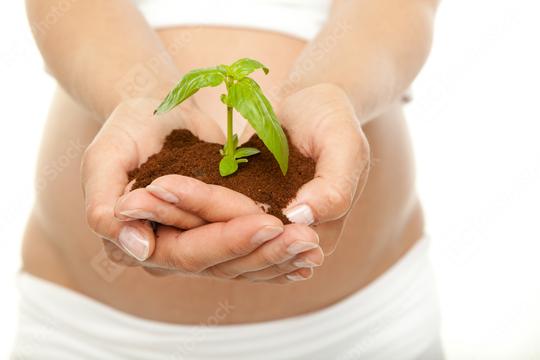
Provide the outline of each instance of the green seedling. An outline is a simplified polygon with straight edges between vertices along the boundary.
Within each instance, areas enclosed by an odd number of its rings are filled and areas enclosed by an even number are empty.
[[[206,87],[215,87],[225,82],[226,94],[221,94],[221,100],[227,110],[227,137],[226,142],[220,152],[222,156],[219,166],[220,176],[228,176],[238,171],[238,164],[248,162],[246,158],[260,152],[257,148],[238,147],[238,137],[233,130],[233,109],[237,110],[249,123],[276,160],[283,174],[287,173],[289,152],[287,139],[278,121],[274,111],[269,101],[264,95],[259,85],[248,75],[258,69],[262,69],[268,75],[269,69],[256,60],[245,58],[237,61],[230,65],[221,65],[209,68],[196,69],[187,73],[166,97],[153,113],[160,114],[169,111],[180,104],[199,90]]]

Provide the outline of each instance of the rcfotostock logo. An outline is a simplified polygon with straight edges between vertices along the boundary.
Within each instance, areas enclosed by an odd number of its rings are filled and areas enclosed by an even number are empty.
[[[51,5],[49,9],[41,20],[30,24],[32,31],[36,34],[44,35],[68,13],[74,3],[78,2],[78,0],[61,0],[56,3]]]
[[[50,182],[56,180],[59,175],[71,164],[74,159],[78,158],[85,148],[85,146],[81,143],[80,139],[76,139],[70,141],[62,154],[52,161],[44,165],[42,175],[39,179],[36,184],[36,189],[38,192],[44,190]]]
[[[130,69],[122,79],[118,83],[115,90],[124,98],[133,98],[145,93],[149,92],[159,84],[155,74],[148,65],[138,64]]]
[[[212,336],[213,327],[222,323],[235,309],[235,305],[232,304],[226,299],[219,302],[213,314],[212,314],[203,322],[199,323],[199,327],[194,327],[192,332],[179,341],[176,351],[170,357],[171,360],[181,360],[191,358],[196,354],[197,354],[203,349],[208,348],[208,344],[212,342],[213,337]]]
[[[155,89],[159,85],[158,73],[161,65],[170,63],[170,57],[178,54],[192,42],[195,34],[200,31],[201,27],[197,27],[187,32],[182,33],[179,37],[167,45],[167,50],[159,53],[145,61],[134,66],[119,80],[115,88],[118,93],[125,99],[138,97],[148,93]]]
[[[333,31],[322,38],[312,46],[307,49],[296,62],[299,64],[288,76],[284,83],[276,86],[269,91],[269,98],[274,101],[279,100],[282,94],[286,94],[290,92],[298,85],[306,74],[314,70],[319,63],[323,62],[334,49],[338,43],[338,40],[351,31],[352,27],[348,22],[339,22]]]
[[[126,268],[126,266],[120,264],[112,260],[111,260],[110,256],[117,257],[119,261],[126,256],[124,252],[120,249],[116,250],[112,255],[108,255],[103,248],[91,261],[91,265],[100,276],[107,282],[111,283],[117,279],[123,272]]]

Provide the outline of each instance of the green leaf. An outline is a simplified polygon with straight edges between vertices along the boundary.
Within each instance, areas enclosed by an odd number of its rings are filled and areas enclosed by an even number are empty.
[[[238,148],[233,156],[237,159],[247,157],[260,153],[260,152],[258,149],[249,147],[245,147],[241,148]]]
[[[221,72],[225,73],[223,74],[228,74],[229,72],[229,66],[227,65],[222,64],[220,65],[219,65],[215,68],[217,69]]]
[[[194,94],[200,89],[206,87],[214,87],[220,85],[225,80],[226,74],[225,70],[221,68],[204,68],[200,69],[196,69],[186,73],[179,83],[175,87],[166,97],[154,112],[154,114],[160,114],[168,111],[175,107]]]
[[[255,130],[259,137],[274,156],[278,163],[283,174],[287,174],[289,152],[287,139],[279,123],[270,103],[254,80],[246,77],[233,84],[229,89],[228,100],[233,107],[246,119]]]
[[[219,171],[221,176],[224,177],[232,174],[237,171],[238,167],[238,164],[236,160],[233,156],[224,156],[221,160],[219,166]]]
[[[220,99],[223,104],[227,106],[229,106],[226,94],[221,94]]]
[[[238,145],[238,136],[239,135],[235,134],[233,136],[233,143],[234,149],[236,149]]]
[[[247,58],[242,59],[238,60],[228,67],[228,74],[236,80],[240,80],[253,72],[258,69],[262,69],[266,75],[267,73],[268,75],[269,69],[261,63],[255,60]]]

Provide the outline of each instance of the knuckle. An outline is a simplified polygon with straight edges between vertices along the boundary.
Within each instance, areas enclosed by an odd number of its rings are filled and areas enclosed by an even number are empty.
[[[281,249],[274,247],[268,247],[262,254],[262,256],[263,266],[267,266],[265,267],[276,265],[282,262],[284,258],[284,254],[286,254],[286,247],[283,248],[285,249]]]
[[[173,269],[195,274],[199,273],[204,270],[201,266],[200,261],[194,257],[187,254],[183,254],[180,256],[174,254],[170,254],[164,258],[164,266],[169,269]]]
[[[230,257],[234,258],[242,256],[246,254],[247,250],[248,250],[244,241],[232,240],[234,241],[227,242],[226,248],[227,254]]]
[[[319,242],[318,234],[313,229],[308,226],[297,224],[288,224],[287,227],[287,234],[286,240],[283,244],[285,248],[289,246],[292,242],[296,241],[311,242],[318,244]]]
[[[215,225],[220,227],[219,232],[219,239],[230,239],[223,244],[225,256],[232,258],[236,258],[244,255],[250,251],[249,245],[246,239],[236,238],[231,234],[231,228],[225,224]]]

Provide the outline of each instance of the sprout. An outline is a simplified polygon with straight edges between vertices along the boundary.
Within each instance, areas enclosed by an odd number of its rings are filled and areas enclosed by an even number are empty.
[[[197,92],[200,88],[209,87],[215,87],[225,82],[227,93],[221,95],[221,102],[227,106],[227,137],[226,142],[220,152],[222,156],[219,166],[221,176],[231,175],[237,171],[239,163],[244,163],[248,161],[246,158],[260,152],[257,148],[243,147],[238,148],[238,137],[233,130],[233,109],[237,110],[249,123],[254,129],[258,136],[273,155],[284,175],[287,171],[289,150],[286,136],[280,125],[269,101],[264,95],[258,84],[252,79],[248,75],[258,69],[262,69],[268,75],[269,69],[256,60],[245,58],[237,61],[230,65],[221,65],[210,68],[196,69],[188,72],[167,96],[153,114],[159,114],[169,111]]]

